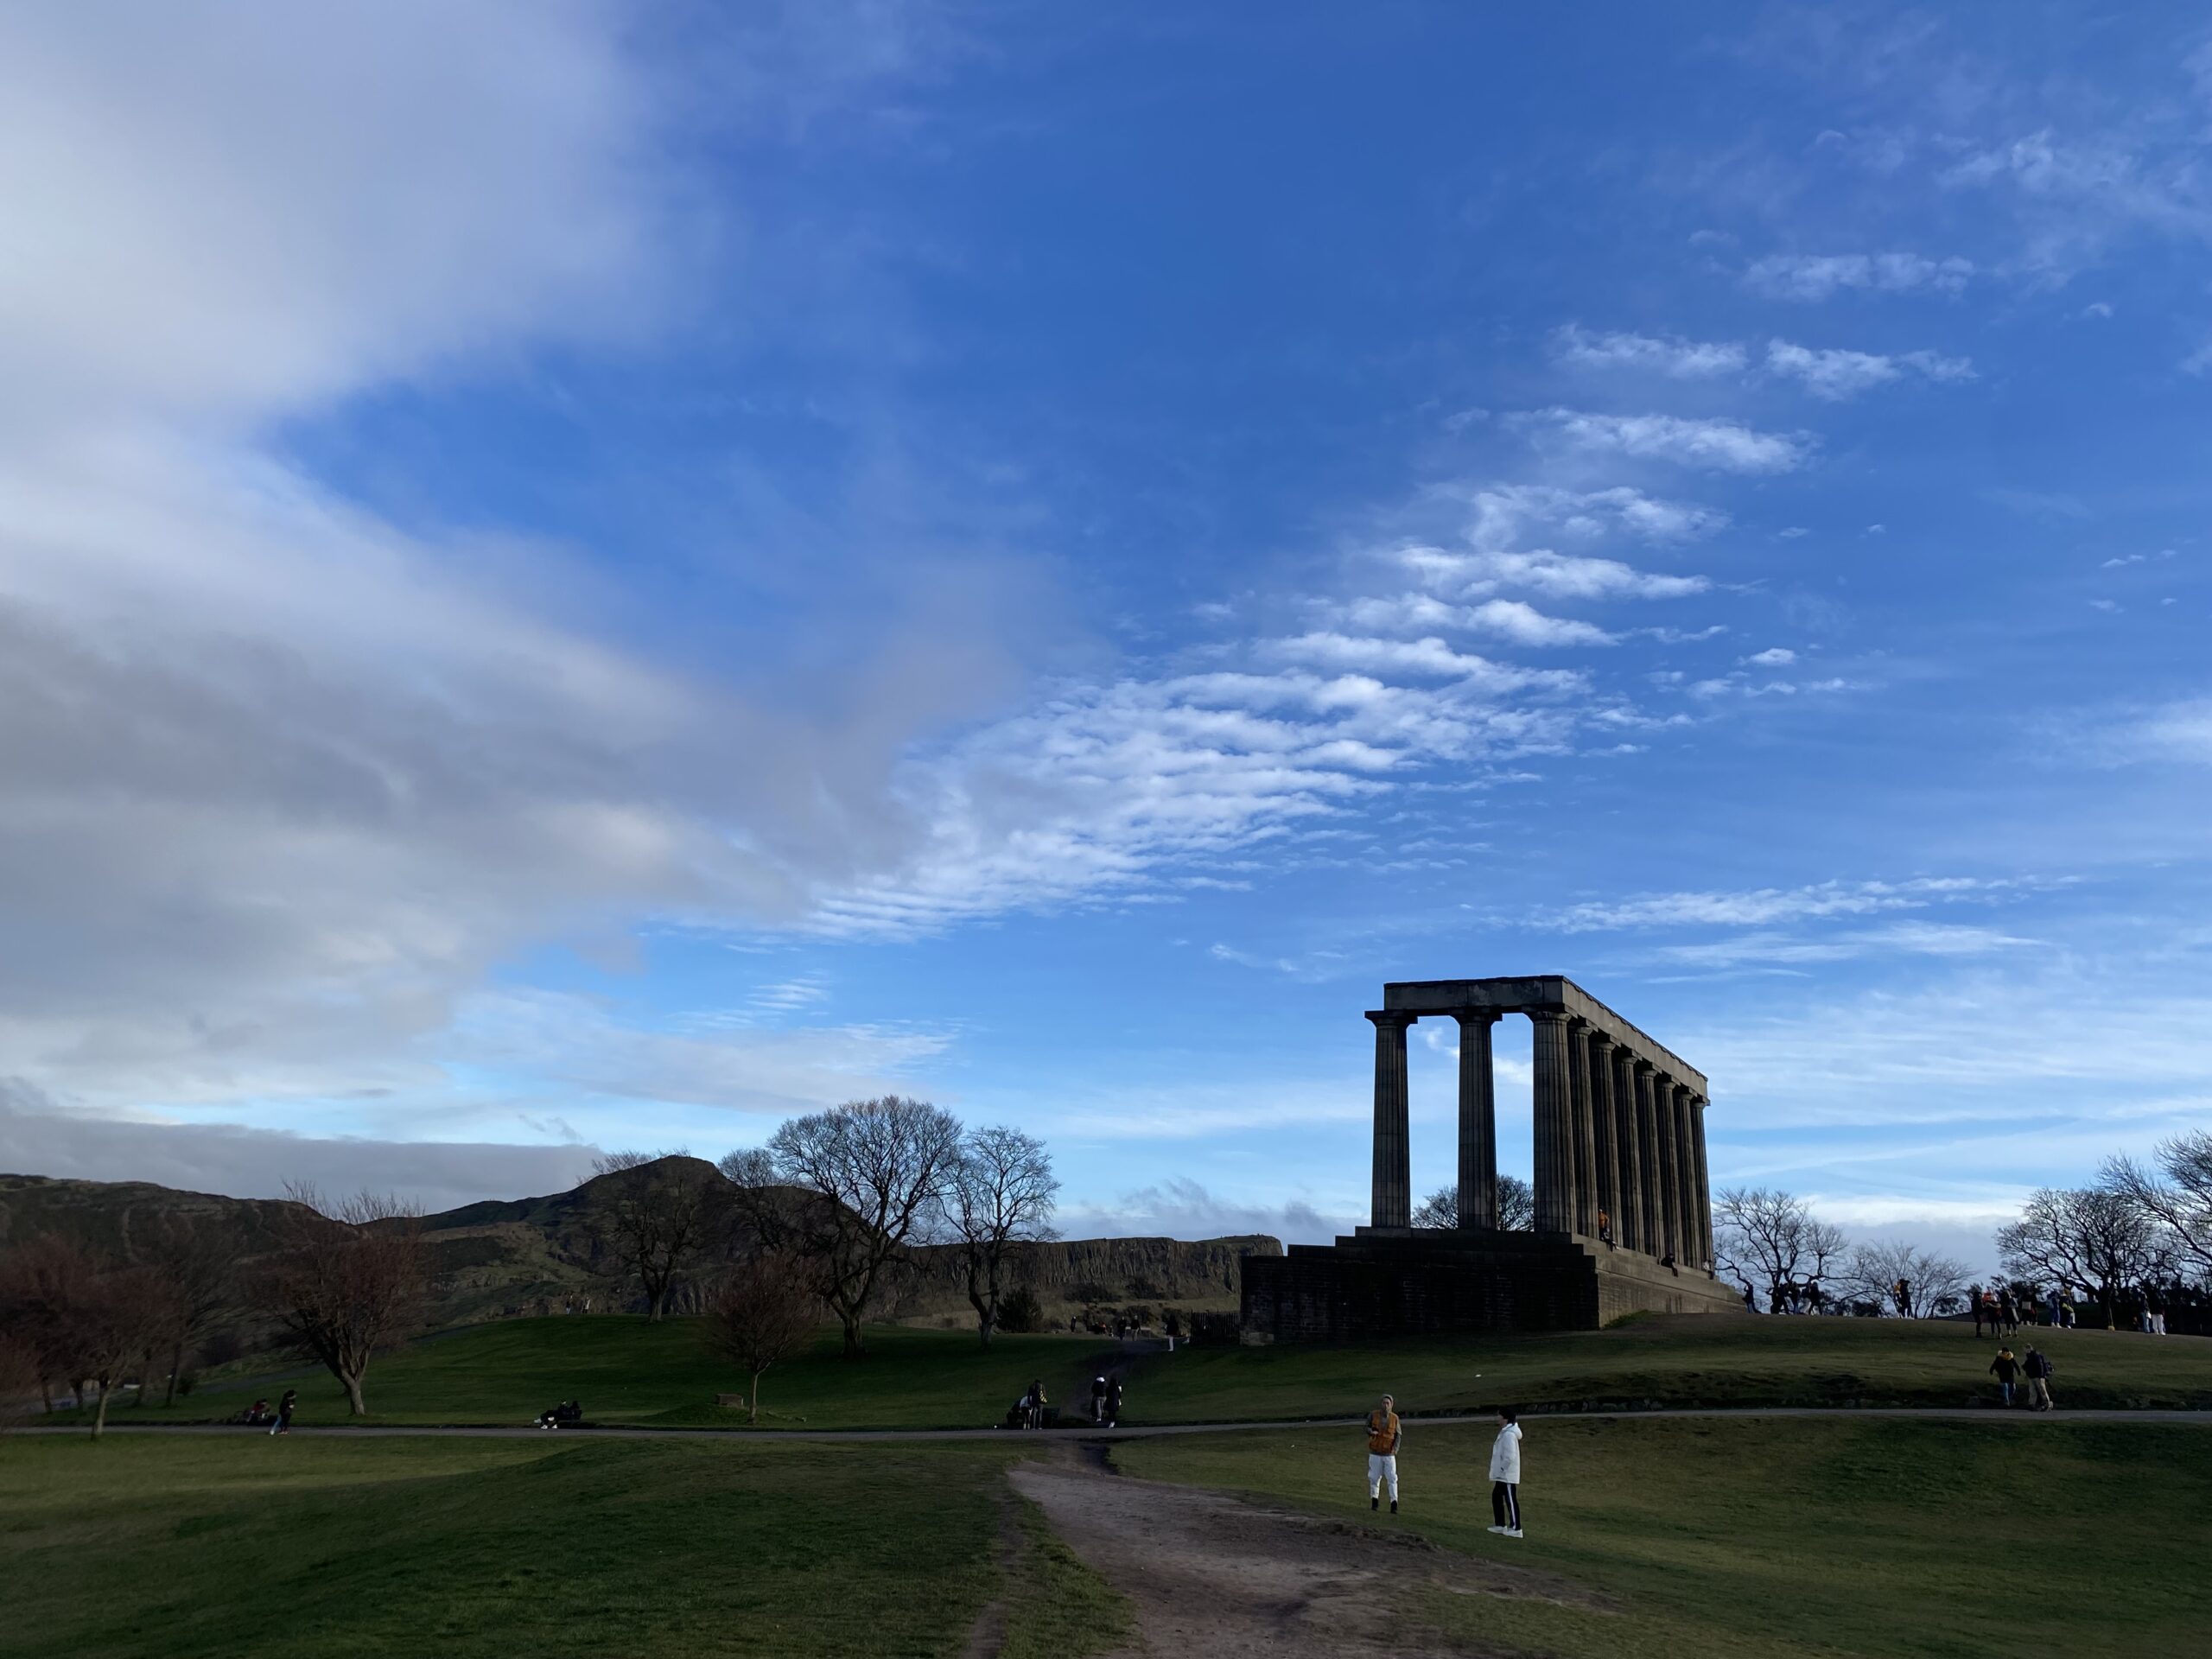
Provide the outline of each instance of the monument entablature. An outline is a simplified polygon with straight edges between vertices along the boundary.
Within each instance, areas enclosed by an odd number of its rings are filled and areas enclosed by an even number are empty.
[[[1487,1011],[1497,1015],[1557,1010],[1600,1029],[1655,1067],[1692,1086],[1702,1097],[1708,1089],[1707,1077],[1564,976],[1540,976],[1459,980],[1388,982],[1383,988],[1382,1010],[1422,1015],[1452,1015]]]

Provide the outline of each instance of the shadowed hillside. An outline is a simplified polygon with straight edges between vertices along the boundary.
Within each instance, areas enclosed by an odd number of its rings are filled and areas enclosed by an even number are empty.
[[[697,1159],[667,1159],[595,1177],[563,1192],[512,1200],[486,1200],[422,1218],[431,1255],[433,1280],[429,1323],[433,1328],[549,1313],[641,1311],[644,1300],[594,1227],[594,1211],[605,1201],[665,1175],[673,1165],[720,1184],[713,1166]],[[1281,1245],[1268,1236],[1189,1242],[1154,1238],[1059,1241],[1026,1248],[1013,1281],[1028,1285],[1049,1311],[1088,1300],[1220,1307],[1234,1306],[1241,1255],[1280,1255]],[[270,1250],[287,1203],[181,1192],[147,1183],[107,1183],[0,1173],[0,1245],[52,1230],[126,1256],[155,1218],[173,1215],[236,1234],[249,1259]],[[916,1250],[911,1265],[888,1277],[879,1311],[892,1319],[969,1319],[954,1250],[933,1245]],[[734,1224],[721,1227],[674,1300],[678,1310],[692,1306],[721,1264],[747,1248]]]

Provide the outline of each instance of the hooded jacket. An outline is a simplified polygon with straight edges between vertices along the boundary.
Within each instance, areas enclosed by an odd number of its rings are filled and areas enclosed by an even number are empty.
[[[1493,1481],[1517,1484],[1521,1479],[1521,1449],[1522,1430],[1517,1422],[1505,1424],[1501,1428],[1494,1443],[1491,1457],[1490,1475]]]

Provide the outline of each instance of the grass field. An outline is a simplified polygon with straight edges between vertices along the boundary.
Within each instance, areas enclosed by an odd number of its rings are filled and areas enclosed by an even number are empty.
[[[1972,1326],[1944,1321],[1684,1317],[1640,1317],[1605,1331],[1529,1337],[1385,1341],[1351,1347],[1202,1348],[1140,1361],[1129,1386],[1132,1420],[1151,1421],[1247,1421],[1316,1417],[1366,1409],[1371,1395],[1388,1389],[1411,1414],[1446,1414],[1512,1403],[1525,1406],[1962,1405],[1996,1398],[1987,1368],[1999,1344],[1974,1337]],[[2212,1339],[2080,1330],[2026,1332],[2008,1345],[2031,1338],[2054,1357],[2054,1396],[2070,1408],[2212,1408]]]
[[[650,1323],[638,1316],[517,1319],[464,1330],[377,1360],[364,1390],[377,1423],[523,1425],[558,1400],[579,1399],[593,1424],[745,1427],[744,1412],[715,1406],[717,1392],[743,1392],[745,1379],[706,1352],[695,1319]],[[762,1427],[980,1427],[995,1426],[1034,1377],[1042,1379],[1053,1402],[1074,1399],[1111,1344],[1077,1337],[1001,1337],[987,1352],[972,1334],[887,1326],[870,1328],[867,1359],[845,1361],[835,1327],[825,1328],[811,1353],[771,1370],[762,1381]],[[300,1389],[303,1421],[325,1423],[345,1419],[345,1396],[326,1372],[301,1370],[277,1376],[231,1377],[169,1407],[117,1405],[114,1421],[204,1421],[228,1416],[258,1395],[276,1396],[285,1385]]]
[[[1068,1659],[1108,1646],[1123,1627],[1122,1604],[1006,1491],[1001,1471],[1020,1449],[994,1446],[898,1447],[656,1442],[278,1440],[245,1434],[233,1439],[0,1437],[0,1649],[24,1659],[284,1656],[295,1659],[435,1652],[447,1658],[626,1654],[859,1656],[955,1653],[988,1604],[996,1603],[1008,1656]]]
[[[1408,1625],[1441,1630],[1494,1651],[1661,1659],[1770,1659],[1796,1656],[2134,1655],[2202,1651],[2212,1616],[2212,1579],[2204,1552],[2212,1531],[2212,1429],[2145,1424],[1821,1419],[1713,1421],[1542,1418],[1529,1423],[1524,1449],[1524,1541],[1490,1535],[1487,1427],[1411,1427],[1401,1461],[1406,1510],[1398,1523],[1448,1549],[1559,1575],[1554,1596],[1430,1593],[1405,1609]],[[1366,1522],[1363,1450],[1351,1430],[1288,1430],[1129,1442],[1115,1447],[1116,1465],[1136,1475],[1262,1494]]]
[[[1137,1358],[1130,1376],[1124,1421],[1135,1423],[1285,1420],[1353,1414],[1388,1388],[1411,1414],[1439,1414],[1495,1406],[1891,1404],[1949,1407],[1994,1398],[1986,1369],[1998,1344],[1948,1321],[1686,1318],[1637,1319],[1604,1332],[1546,1336],[1374,1343],[1358,1347],[1198,1348]],[[695,1321],[597,1317],[516,1320],[469,1329],[385,1357],[372,1369],[365,1393],[378,1422],[518,1425],[558,1399],[578,1397],[594,1423],[742,1427],[742,1414],[715,1407],[715,1394],[742,1384],[702,1349]],[[960,1427],[995,1424],[1034,1376],[1056,1402],[1077,1402],[1113,1345],[1087,1337],[1003,1337],[987,1352],[968,1333],[884,1327],[869,1332],[869,1358],[849,1363],[828,1330],[810,1355],[769,1373],[763,1386],[764,1427]],[[2055,1394],[2068,1407],[2212,1407],[2212,1339],[2077,1330],[2037,1334],[2057,1363]],[[225,1416],[282,1382],[243,1376],[200,1390],[173,1408],[117,1407],[117,1421],[194,1421]],[[324,1374],[298,1373],[307,1421],[342,1420],[343,1396]]]

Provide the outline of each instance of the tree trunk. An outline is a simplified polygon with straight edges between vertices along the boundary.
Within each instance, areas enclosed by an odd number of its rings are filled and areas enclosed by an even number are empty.
[[[843,1357],[849,1360],[855,1360],[864,1357],[865,1349],[860,1320],[857,1313],[840,1313],[843,1339]]]
[[[758,1393],[761,1372],[756,1370],[752,1373],[750,1393],[748,1402],[748,1425],[757,1425],[758,1409]]]
[[[346,1391],[350,1413],[354,1415],[365,1415],[366,1410],[362,1392],[360,1375],[357,1373],[346,1376],[342,1379]]]
[[[108,1407],[109,1391],[104,1384],[101,1389],[94,1421],[91,1436],[96,1440],[102,1436]]]
[[[173,1348],[164,1402],[166,1408],[173,1405],[179,1376],[181,1367],[183,1344],[180,1340]]]

